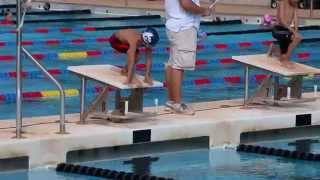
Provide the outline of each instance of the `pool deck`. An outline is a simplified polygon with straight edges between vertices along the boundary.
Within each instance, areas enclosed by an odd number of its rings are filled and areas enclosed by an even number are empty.
[[[270,3],[265,1],[247,0],[241,0],[235,1],[227,0],[223,0],[216,5],[215,12],[220,15],[248,16],[261,16],[265,14],[275,14],[277,10],[270,8]],[[164,0],[154,0],[150,1],[146,0],[116,0],[118,1],[110,0],[92,0],[88,1],[84,0],[34,0],[37,2],[46,2],[66,4],[75,4],[89,6],[110,7],[130,9],[140,9],[149,10],[164,11]],[[299,17],[303,18],[314,19],[320,19],[320,10],[314,10],[311,17],[311,12],[308,10],[303,10],[299,9]],[[208,6],[208,0],[202,0],[202,6]]]
[[[66,155],[68,151],[127,145],[144,142],[155,142],[196,137],[208,136],[210,140],[210,147],[215,147],[227,144],[240,144],[240,133],[274,129],[291,128],[297,126],[297,121],[307,122],[311,120],[311,125],[320,125],[320,101],[288,105],[279,107],[262,105],[256,106],[246,109],[242,107],[243,100],[228,100],[193,104],[197,112],[195,116],[180,115],[164,112],[161,106],[159,115],[152,117],[120,123],[115,123],[105,120],[91,120],[85,125],[78,124],[79,118],[79,114],[67,115],[67,131],[69,134],[62,135],[56,134],[59,126],[56,122],[59,116],[28,118],[24,118],[23,139],[14,139],[15,131],[15,120],[2,121],[0,127],[0,159],[28,156],[30,168],[38,167],[46,165],[52,165],[66,161]],[[155,108],[147,108],[146,111],[153,112]],[[313,96],[312,92],[305,96]]]

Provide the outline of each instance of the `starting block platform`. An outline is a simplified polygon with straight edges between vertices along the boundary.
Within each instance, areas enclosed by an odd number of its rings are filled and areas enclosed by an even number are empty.
[[[135,74],[133,80],[131,84],[125,84],[127,76],[121,74],[121,68],[115,66],[109,65],[84,65],[80,66],[71,66],[67,69],[81,78],[80,115],[80,122],[84,123],[89,114],[95,111],[100,107],[102,112],[104,112],[100,118],[103,117],[107,119],[111,119],[113,121],[118,121],[136,118],[139,117],[147,115],[143,113],[143,90],[146,88],[150,88],[163,87],[163,83],[154,80],[152,85],[151,85],[144,82],[144,77],[140,75]],[[86,110],[85,106],[86,88],[88,80],[92,80],[100,83],[104,86],[102,91],[98,94],[96,98]],[[108,113],[108,107],[106,101],[110,87],[114,88],[116,89],[115,102],[115,109],[112,113]],[[121,90],[131,90],[131,94],[127,97],[121,97]],[[126,107],[128,112],[125,112],[125,105]]]
[[[288,68],[282,65],[278,58],[269,56],[266,54],[257,54],[259,55],[233,56],[232,57],[234,60],[244,65],[245,82],[244,103],[245,106],[258,100],[262,100],[265,102],[271,102],[278,105],[281,103],[293,103],[311,101],[317,100],[314,98],[302,98],[302,87],[303,77],[318,74],[320,74],[320,69],[312,67],[298,63],[293,62],[293,68]],[[249,68],[255,68],[266,71],[270,74],[261,82],[261,83],[258,89],[253,96],[249,96]],[[291,78],[287,85],[283,85],[283,86],[279,84],[279,78],[282,76]]]

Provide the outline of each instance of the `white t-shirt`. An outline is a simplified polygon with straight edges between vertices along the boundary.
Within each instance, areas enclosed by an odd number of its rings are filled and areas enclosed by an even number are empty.
[[[193,14],[185,11],[180,4],[179,0],[165,0],[166,21],[166,28],[170,30],[170,31],[177,32],[181,30],[189,29],[190,27],[194,27],[199,30],[200,22],[200,15]],[[200,6],[200,0],[192,0],[194,3]]]

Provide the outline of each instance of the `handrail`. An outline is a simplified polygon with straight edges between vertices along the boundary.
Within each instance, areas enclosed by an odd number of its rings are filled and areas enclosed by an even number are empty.
[[[313,13],[314,7],[313,8],[314,2],[313,0],[310,0],[310,17],[312,18],[313,17]]]
[[[54,82],[54,83],[58,88],[60,92],[60,123],[59,134],[66,134],[65,121],[65,94],[63,89],[60,83],[35,59],[22,45],[22,35],[23,19],[24,19],[22,15],[22,0],[16,0],[17,23],[16,27],[17,27],[16,33],[17,45],[17,56],[16,71],[17,77],[16,84],[16,96],[17,100],[16,107],[16,138],[22,138],[22,104],[22,85],[21,81],[22,77],[21,70],[22,69],[21,64],[21,52],[23,52],[48,78]]]
[[[17,47],[16,46],[17,51],[16,54],[17,52],[16,58],[17,56],[16,67],[17,78],[16,81],[16,100],[17,98],[16,107],[16,138],[22,138],[22,134],[21,136],[22,130],[22,97],[21,99],[22,93],[21,73],[21,55],[22,37],[22,33],[21,28],[19,28],[21,21],[21,2],[20,0],[16,0],[16,14],[17,24],[16,23],[17,30],[16,35]]]
[[[62,86],[47,70],[23,47],[21,47],[23,52],[24,52],[31,61],[45,74],[58,88],[60,92],[60,129],[59,133],[62,134],[66,134],[65,121],[65,93]]]

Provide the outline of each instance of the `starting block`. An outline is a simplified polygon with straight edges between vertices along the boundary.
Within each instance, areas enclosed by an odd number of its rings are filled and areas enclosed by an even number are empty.
[[[257,54],[259,55],[236,56],[231,57],[236,61],[244,65],[245,70],[244,72],[245,76],[244,99],[244,106],[257,102],[270,102],[275,105],[279,105],[281,103],[294,103],[311,101],[315,101],[317,98],[302,98],[302,87],[303,77],[318,74],[320,74],[320,69],[312,67],[298,63],[293,63],[293,68],[288,68],[283,66],[277,57],[271,57],[265,54]],[[253,96],[249,96],[249,68],[255,68],[263,70],[269,73],[265,79],[261,83]],[[291,78],[287,85],[281,86],[279,82],[281,76]]]
[[[115,122],[146,116],[143,112],[143,94],[145,88],[150,88],[163,87],[163,83],[154,80],[152,85],[151,85],[144,82],[144,77],[136,74],[131,84],[124,84],[127,78],[128,77],[121,74],[121,68],[116,67],[111,65],[84,65],[80,66],[71,66],[67,69],[81,78],[80,115],[80,123],[85,123],[86,120],[90,113],[96,111],[98,107],[101,107],[102,115],[98,118],[104,118],[109,119]],[[96,98],[88,108],[89,109],[85,109],[86,85],[88,80],[92,80],[100,83],[104,86],[101,92],[98,94]],[[116,88],[115,103],[115,107],[113,112],[109,113],[106,101],[110,88]],[[127,97],[121,97],[121,90],[131,90],[131,94]]]

